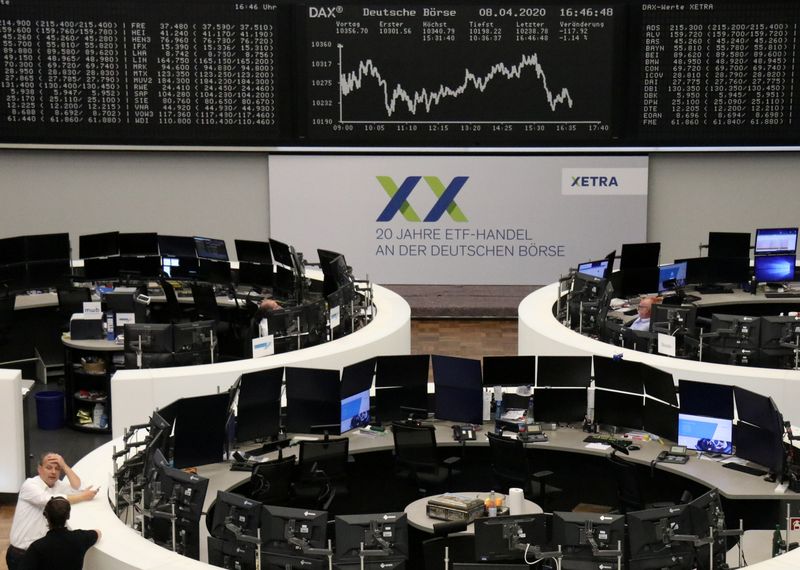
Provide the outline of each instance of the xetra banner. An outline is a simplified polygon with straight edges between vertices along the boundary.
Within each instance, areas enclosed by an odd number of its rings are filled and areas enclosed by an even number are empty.
[[[269,161],[271,236],[294,245],[310,261],[316,261],[317,247],[343,253],[357,275],[381,284],[543,284],[552,282],[580,262],[598,259],[625,243],[646,241],[648,158],[644,157],[420,157],[270,156]]]

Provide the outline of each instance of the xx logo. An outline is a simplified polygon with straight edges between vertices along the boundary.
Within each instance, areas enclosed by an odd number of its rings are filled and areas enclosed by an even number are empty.
[[[465,176],[456,176],[447,187],[436,176],[411,176],[406,178],[399,187],[395,183],[391,177],[378,175],[377,179],[390,199],[387,205],[376,220],[380,222],[389,222],[399,211],[407,221],[414,222],[421,221],[418,215],[408,201],[410,195],[419,182],[423,178],[438,200],[424,219],[423,222],[437,222],[445,212],[456,222],[468,222],[466,217],[455,202],[455,198],[469,178]]]

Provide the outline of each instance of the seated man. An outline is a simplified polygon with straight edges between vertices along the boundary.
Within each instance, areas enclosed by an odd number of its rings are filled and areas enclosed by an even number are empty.
[[[650,331],[650,321],[652,309],[652,304],[660,302],[660,298],[655,296],[649,296],[640,301],[637,308],[638,314],[637,318],[630,323],[629,327],[633,330],[646,331]]]

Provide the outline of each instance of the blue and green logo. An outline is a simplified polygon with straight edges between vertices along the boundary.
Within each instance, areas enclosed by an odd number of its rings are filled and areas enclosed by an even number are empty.
[[[454,200],[469,178],[465,176],[456,176],[446,187],[438,177],[430,176],[409,176],[398,186],[390,176],[377,176],[378,181],[390,199],[387,205],[375,221],[382,222],[391,221],[398,212],[409,222],[437,222],[446,212],[454,222],[467,222],[468,220]],[[436,197],[437,200],[423,221],[408,201],[409,196],[419,183],[423,178]]]

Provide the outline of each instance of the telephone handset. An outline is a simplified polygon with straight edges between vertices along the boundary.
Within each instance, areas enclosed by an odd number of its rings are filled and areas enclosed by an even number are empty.
[[[475,429],[470,426],[463,426],[455,425],[452,426],[453,432],[453,439],[460,442],[477,440],[476,439]]]

